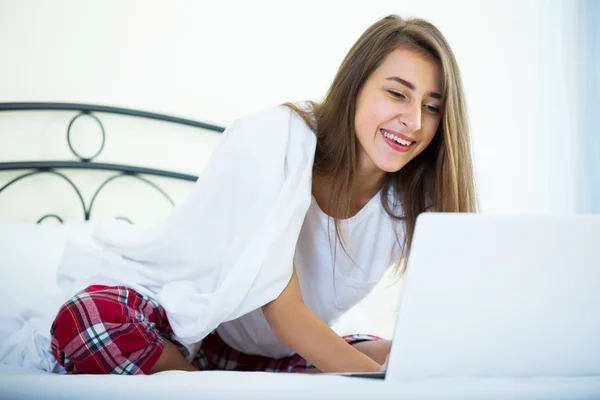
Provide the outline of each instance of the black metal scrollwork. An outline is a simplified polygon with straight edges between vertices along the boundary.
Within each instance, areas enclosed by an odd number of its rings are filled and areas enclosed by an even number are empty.
[[[53,170],[49,168],[40,168],[32,172],[26,173],[19,176],[13,179],[6,184],[0,189],[0,193],[13,184],[25,178],[35,175],[46,173],[53,174],[62,178],[69,183],[69,184],[75,191],[79,199],[83,209],[84,213],[84,218],[86,221],[89,220],[89,214],[86,208],[85,202],[81,193],[75,184],[68,177],[61,173]],[[44,220],[49,216],[47,215],[40,218],[37,222],[38,224]],[[58,219],[62,224],[63,220],[61,218],[53,214],[50,214]]]
[[[61,224],[64,222],[62,218],[61,218],[55,214],[47,214],[39,219],[36,223],[39,224],[43,221],[49,218],[54,218],[58,220]]]
[[[67,141],[71,152],[83,162],[89,162],[101,154],[105,144],[106,138],[104,127],[99,118],[91,113],[90,111],[83,111],[75,116],[70,122],[67,129]],[[83,116],[88,116],[94,119],[98,124],[101,130],[102,138],[101,146],[94,155],[88,158],[81,156],[74,148],[72,144],[71,137],[71,131],[72,127],[76,120]]]
[[[197,176],[169,171],[133,166],[93,162],[101,153],[106,142],[106,132],[101,121],[93,112],[100,112],[127,115],[143,118],[147,118],[191,126],[220,133],[224,131],[223,127],[161,114],[152,113],[136,110],[102,106],[82,104],[50,103],[0,103],[0,111],[47,110],[66,110],[79,111],[79,113],[70,120],[67,130],[67,143],[72,152],[80,161],[41,161],[0,163],[0,170],[20,170],[33,169],[33,171],[22,174],[13,179],[0,188],[0,193],[20,180],[39,174],[52,174],[65,180],[74,190],[80,201],[83,211],[85,220],[89,221],[95,201],[101,190],[114,180],[125,177],[133,177],[149,185],[158,191],[171,205],[175,204],[173,200],[165,191],[152,181],[139,174],[173,178],[178,180],[195,181]],[[71,139],[71,130],[76,120],[83,116],[89,116],[97,122],[101,130],[102,140],[100,147],[95,154],[90,157],[83,157],[74,149]],[[89,169],[109,171],[118,171],[118,173],[106,179],[95,192],[88,207],[85,203],[80,191],[71,179],[55,169]],[[37,224],[52,218],[63,224],[63,219],[55,214],[47,214],[38,219]],[[133,223],[128,217],[119,216],[115,218]]]

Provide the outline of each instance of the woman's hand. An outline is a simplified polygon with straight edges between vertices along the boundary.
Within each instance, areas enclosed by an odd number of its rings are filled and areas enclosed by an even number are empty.
[[[380,372],[385,372],[387,370],[387,366],[389,358],[389,353],[388,356],[387,356],[385,361],[381,367],[380,368]]]
[[[280,342],[291,348],[322,372],[375,372],[380,370],[381,366],[376,362],[347,343],[309,309],[304,304],[297,277],[294,269],[290,282],[278,298],[263,306],[262,310],[274,334]]]

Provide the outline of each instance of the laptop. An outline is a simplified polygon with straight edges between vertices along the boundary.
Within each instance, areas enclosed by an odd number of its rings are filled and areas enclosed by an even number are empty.
[[[448,377],[482,377],[505,378],[515,377],[600,375],[600,216],[518,216],[447,213],[424,213],[418,218],[387,368],[386,373],[352,373],[345,376],[376,378],[393,381]]]

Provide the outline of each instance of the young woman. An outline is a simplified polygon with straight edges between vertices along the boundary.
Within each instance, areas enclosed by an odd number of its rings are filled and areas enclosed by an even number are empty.
[[[253,251],[240,258],[249,264],[232,275],[222,271],[233,262],[220,261],[219,268],[201,270],[205,276],[194,285],[181,284],[174,289],[159,288],[156,265],[164,261],[155,250],[135,254],[123,252],[127,259],[143,260],[145,268],[129,265],[128,275],[103,273],[87,280],[89,284],[61,308],[52,327],[52,352],[57,361],[70,373],[152,373],[167,370],[217,369],[279,371],[376,371],[383,368],[391,343],[369,335],[338,336],[329,326],[343,313],[367,295],[392,263],[401,272],[409,255],[417,216],[423,212],[474,212],[476,205],[467,120],[461,81],[455,58],[441,33],[431,24],[421,19],[405,20],[392,14],[369,27],[347,54],[324,100],[320,103],[287,104],[237,121],[226,135],[218,157],[212,159],[196,185],[206,192],[219,185],[236,188],[250,186],[245,196],[223,196],[229,212],[221,214],[215,203],[217,234],[241,220],[254,222],[244,225],[242,239],[216,240],[201,252],[209,259],[237,250],[242,244]],[[261,249],[262,225],[282,228],[268,231],[292,244],[292,254],[280,256],[278,263],[267,261],[253,262],[253,255]],[[307,205],[296,201],[295,187],[303,187],[298,160],[309,161]],[[265,185],[268,164],[272,158],[280,164],[282,183]],[[179,234],[174,246],[201,246],[201,236]],[[232,285],[220,299],[214,309],[209,306],[223,286]],[[182,226],[194,217],[186,215],[167,226]],[[294,213],[285,207],[300,209],[298,229],[294,230]],[[248,158],[241,168],[233,168],[237,155]],[[283,192],[290,193],[287,201],[268,203],[269,199],[280,199]],[[199,196],[187,202],[201,209],[203,203]],[[254,288],[238,295],[243,281]],[[248,278],[244,274],[257,265],[257,273]],[[213,174],[222,180],[208,181],[202,177]],[[180,269],[171,269],[171,279],[176,280]],[[190,317],[195,311],[199,317],[194,326]],[[264,254],[280,249],[270,244]],[[202,221],[187,224],[197,230]],[[200,326],[198,320],[217,322]],[[178,309],[183,303],[197,306]],[[213,282],[212,286],[199,289],[206,282]],[[187,299],[182,292],[193,291]]]

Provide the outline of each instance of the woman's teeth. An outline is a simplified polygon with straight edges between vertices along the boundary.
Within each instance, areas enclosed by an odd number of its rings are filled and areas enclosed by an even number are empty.
[[[400,138],[385,131],[382,131],[385,137],[393,140],[397,142],[402,145],[407,146],[409,146],[413,143]]]

